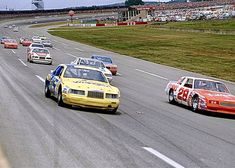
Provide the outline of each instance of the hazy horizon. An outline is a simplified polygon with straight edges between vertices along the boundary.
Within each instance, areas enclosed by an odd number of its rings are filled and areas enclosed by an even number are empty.
[[[67,2],[65,5],[65,0],[57,0],[55,4],[55,0],[44,0],[44,8],[47,9],[57,9],[71,7],[90,6],[97,5],[95,6],[102,5],[107,5],[112,4],[125,2],[125,0],[95,0],[97,1],[91,0],[66,0]],[[11,9],[18,10],[28,10],[35,9],[35,7],[31,4],[32,0],[0,0],[0,10],[7,10]],[[145,2],[149,1],[151,2],[155,0],[144,0]],[[161,2],[166,2],[170,0],[168,0],[161,0]],[[158,0],[155,1],[158,2]]]

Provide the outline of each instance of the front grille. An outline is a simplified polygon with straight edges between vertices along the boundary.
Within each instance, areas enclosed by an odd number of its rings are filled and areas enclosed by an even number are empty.
[[[220,105],[223,106],[235,108],[235,103],[229,102],[221,102]]]
[[[103,99],[104,97],[104,93],[103,92],[93,91],[88,91],[88,93],[87,97],[94,98]]]
[[[39,59],[45,59],[45,57],[39,57]]]

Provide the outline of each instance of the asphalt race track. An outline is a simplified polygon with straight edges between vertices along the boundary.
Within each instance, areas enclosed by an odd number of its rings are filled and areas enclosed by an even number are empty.
[[[232,168],[235,164],[235,136],[234,117],[226,115],[214,115],[210,113],[195,113],[184,107],[169,104],[164,89],[169,80],[176,80],[183,75],[204,76],[144,61],[88,46],[49,35],[45,28],[34,29],[23,26],[19,27],[19,32],[14,32],[10,29],[4,27],[3,22],[0,26],[0,35],[10,36],[18,39],[22,36],[45,35],[53,41],[54,48],[50,50],[53,60],[53,66],[30,63],[26,62],[26,48],[21,46],[17,50],[5,49],[1,45],[0,52],[0,148],[10,166],[14,168],[168,168],[173,167],[184,168]],[[77,56],[88,57],[92,54],[103,54],[112,56],[119,69],[119,75],[115,76],[112,84],[120,88],[121,92],[121,104],[117,114],[113,115],[100,111],[73,108],[69,109],[57,106],[56,101],[44,97],[44,80],[47,74],[60,63],[70,63]],[[226,82],[231,92],[235,95],[235,83]]]

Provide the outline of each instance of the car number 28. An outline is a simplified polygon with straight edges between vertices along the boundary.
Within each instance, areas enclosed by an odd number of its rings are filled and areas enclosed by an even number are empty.
[[[187,98],[189,93],[189,89],[181,87],[179,90],[177,97],[179,100],[187,101]]]

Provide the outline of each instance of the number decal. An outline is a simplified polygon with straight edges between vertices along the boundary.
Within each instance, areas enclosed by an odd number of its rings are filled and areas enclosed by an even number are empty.
[[[177,98],[180,100],[186,101],[189,93],[189,89],[180,88],[179,91]]]

